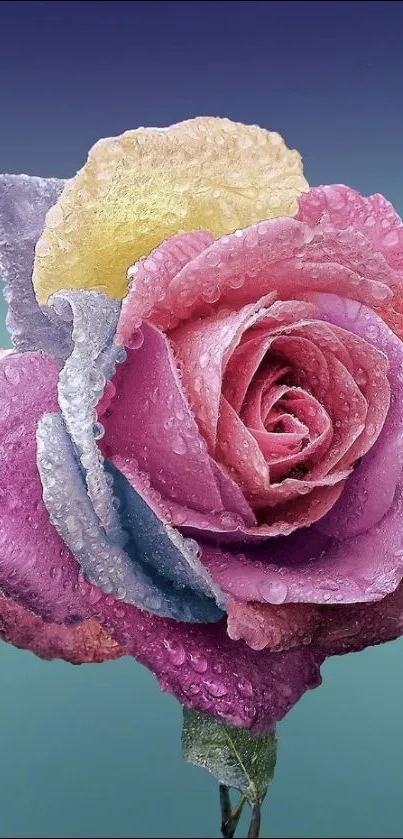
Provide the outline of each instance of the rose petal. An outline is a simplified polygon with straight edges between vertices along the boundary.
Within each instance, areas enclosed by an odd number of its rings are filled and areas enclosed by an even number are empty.
[[[57,199],[63,187],[63,181],[56,179],[46,179],[21,175],[0,175],[0,273],[5,284],[5,297],[8,305],[7,326],[11,334],[14,346],[20,351],[39,350],[49,353],[60,361],[64,360],[70,352],[70,340],[71,332],[65,324],[56,320],[47,306],[41,308],[36,301],[32,283],[32,273],[35,245],[43,228],[46,213]]]
[[[190,409],[180,381],[171,350],[165,336],[153,327],[143,324],[144,342],[138,350],[128,350],[127,359],[117,370],[114,380],[116,395],[105,415],[100,418],[105,429],[105,436],[102,442],[103,451],[109,459],[116,455],[136,459],[140,467],[149,473],[153,486],[167,497],[177,502],[200,511],[223,511],[222,499],[212,469],[208,453]]]
[[[390,307],[397,276],[381,255],[376,253],[362,234],[349,230],[340,232],[320,225],[311,230],[306,224],[287,218],[265,221],[245,230],[240,230],[215,242],[184,267],[169,285],[164,303],[164,314],[175,313],[172,324],[209,313],[212,286],[215,288],[215,304],[236,310],[274,290],[281,300],[303,299],[305,293],[316,291],[335,293],[375,306]],[[188,305],[183,302],[185,288],[193,302]],[[158,327],[160,318],[152,315],[151,319]]]
[[[377,524],[390,507],[402,468],[403,446],[402,432],[403,416],[403,385],[401,373],[403,362],[403,345],[374,311],[351,301],[346,301],[334,295],[320,295],[316,301],[322,317],[329,319],[344,330],[346,343],[351,342],[351,333],[358,335],[377,350],[386,353],[389,365],[388,377],[391,389],[390,407],[385,420],[385,409],[388,405],[388,396],[385,392],[380,374],[379,356],[373,359],[369,350],[362,354],[360,374],[363,379],[362,389],[368,388],[371,395],[368,399],[369,409],[367,428],[371,433],[368,442],[375,441],[370,450],[350,477],[341,498],[329,514],[317,525],[320,529],[342,540],[360,533]]]
[[[45,619],[55,622],[78,623],[91,616],[91,605],[83,595],[79,574],[79,567],[75,560],[67,561],[70,555],[56,531],[51,525],[42,498],[42,487],[36,465],[36,425],[43,412],[58,410],[56,391],[58,371],[55,360],[38,353],[12,354],[0,361],[0,486],[8,490],[0,490],[0,589],[25,607],[33,610]]]
[[[212,453],[215,451],[220,398],[223,375],[226,364],[232,352],[241,339],[243,332],[266,314],[266,308],[273,300],[273,294],[262,298],[256,302],[242,308],[239,312],[225,313],[217,313],[200,321],[192,321],[170,332],[169,338],[173,344],[181,372],[182,380],[187,393],[199,427]]]
[[[207,587],[208,574],[190,575],[190,563],[185,563],[187,552],[185,540],[175,539],[175,531],[170,534],[140,495],[132,491],[124,476],[110,465],[108,471],[114,481],[113,489],[121,505],[121,521],[132,536],[122,547],[106,537],[90,501],[72,446],[60,416],[56,414],[45,414],[39,422],[37,432],[37,462],[43,488],[43,497],[51,521],[79,563],[84,575],[105,593],[150,612],[180,620],[207,622],[219,619],[222,614],[212,599],[212,589],[219,592],[218,587]],[[172,584],[172,574],[167,573],[173,566],[177,568],[176,589]],[[181,540],[185,545],[182,553]]]
[[[102,457],[96,441],[97,419],[95,408],[106,382],[114,373],[120,350],[113,342],[120,310],[120,302],[95,292],[73,290],[61,292],[50,299],[52,306],[61,314],[73,318],[73,331],[72,335],[74,348],[59,376],[58,397],[61,410],[68,433],[76,447],[84,473],[88,492],[92,505],[107,536],[122,543],[124,539],[102,464]]]
[[[104,594],[80,576],[78,563],[63,545],[55,529],[51,526],[41,498],[41,485],[36,467],[35,426],[43,410],[57,410],[52,392],[56,388],[57,370],[55,362],[36,353],[13,357],[14,384],[4,378],[1,396],[11,407],[7,428],[7,438],[2,436],[1,480],[9,487],[7,502],[13,506],[1,522],[0,535],[0,587],[25,607],[53,623],[78,623],[94,617],[126,652],[133,655],[157,675],[162,688],[173,693],[182,704],[216,716],[230,723],[262,732],[273,726],[301,696],[304,691],[320,683],[319,666],[324,656],[306,650],[275,654],[251,652],[245,644],[232,642],[226,635],[225,622],[200,627],[153,616]],[[18,418],[24,416],[24,432],[19,434]],[[0,361],[0,370],[10,363],[10,359]],[[21,382],[15,384],[17,370]]]
[[[212,575],[224,591],[239,600],[277,603],[290,602],[323,603],[337,603],[366,602],[378,600],[395,590],[403,577],[402,529],[403,509],[402,487],[398,486],[392,506],[376,528],[341,542],[319,533],[318,527],[312,527],[258,547],[248,547],[247,552],[243,553],[233,551],[229,554],[219,555],[210,550],[203,553],[203,558]]]
[[[343,230],[350,227],[361,232],[385,258],[387,262],[392,268],[401,269],[403,262],[403,223],[390,202],[379,194],[368,196],[363,196],[352,188],[341,184],[315,187],[299,197],[298,201],[299,209],[296,218],[315,226],[321,219],[330,222],[337,230]]]
[[[136,337],[133,333],[149,315],[155,304],[158,308],[158,301],[164,299],[168,285],[173,278],[187,263],[212,243],[213,239],[211,233],[203,231],[196,231],[189,233],[181,233],[160,244],[145,260],[141,260],[128,270],[128,276],[130,283],[127,294],[123,301],[116,336],[116,342],[130,347]]]
[[[229,600],[228,605],[228,617],[227,628],[229,636],[234,640],[243,640],[254,650],[270,649],[272,651],[281,651],[303,646],[310,644],[315,631],[321,619],[319,607],[302,604],[287,604],[279,606],[257,603],[245,603]]]
[[[296,196],[307,187],[298,153],[287,149],[279,135],[254,126],[246,126],[226,119],[200,117],[165,128],[142,128],[100,141],[90,150],[88,161],[65,189],[57,205],[60,223],[46,225],[36,252],[34,271],[34,283],[39,301],[44,304],[51,293],[63,288],[84,288],[102,291],[113,297],[124,298],[127,289],[126,268],[148,254],[159,244],[180,231],[209,230],[216,237],[264,218],[293,215],[297,209]],[[60,248],[60,240],[65,243],[66,251]]]
[[[73,664],[96,663],[116,659],[125,654],[125,650],[116,643],[94,619],[90,619],[75,626],[66,626],[43,621],[41,617],[24,608],[0,592],[0,636],[2,640],[16,647],[30,651],[44,660],[63,659]]]
[[[145,621],[132,622],[122,634],[130,652],[157,675],[161,688],[174,694],[181,704],[210,714],[230,724],[251,729],[256,735],[265,732],[281,719],[306,690],[320,684],[319,666],[324,656],[305,649],[279,653],[259,652],[252,651],[242,642],[233,642],[226,634],[225,621],[204,626],[166,621],[147,615]]]
[[[321,609],[312,638],[312,647],[328,655],[341,654],[360,651],[368,646],[386,642],[399,637],[403,634],[403,588],[401,584],[396,591],[379,601],[374,603],[344,605]]]

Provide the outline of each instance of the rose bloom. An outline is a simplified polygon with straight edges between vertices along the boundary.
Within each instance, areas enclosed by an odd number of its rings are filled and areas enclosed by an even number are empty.
[[[278,134],[218,119],[199,118],[165,129],[140,129],[95,144],[83,169],[69,182],[5,175],[0,182],[1,264],[14,349],[0,358],[0,620],[3,639],[46,658],[61,657],[78,664],[131,654],[155,673],[161,685],[182,703],[258,733],[273,726],[304,693],[320,681],[319,667],[326,656],[355,650],[399,636],[403,630],[403,537],[402,516],[403,372],[402,315],[403,227],[392,206],[380,194],[365,198],[344,185],[307,188],[298,153],[287,149]]]

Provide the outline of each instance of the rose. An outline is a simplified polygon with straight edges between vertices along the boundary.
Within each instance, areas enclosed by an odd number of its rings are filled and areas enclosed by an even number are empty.
[[[305,188],[298,155],[285,149],[278,135],[219,120],[201,119],[163,130],[141,130],[96,145],[86,164],[46,216],[46,226],[37,244],[33,278],[39,308],[30,285],[32,253],[46,210],[55,202],[62,184],[34,179],[4,178],[3,265],[15,352],[3,359],[2,485],[8,487],[1,524],[1,608],[7,639],[47,656],[59,655],[78,662],[130,653],[151,668],[182,703],[259,732],[274,724],[308,687],[318,683],[318,667],[325,655],[355,649],[401,634],[400,592],[401,354],[401,223],[388,203],[378,195],[367,199],[343,186],[314,189],[294,199]],[[131,262],[129,292],[124,278]]]

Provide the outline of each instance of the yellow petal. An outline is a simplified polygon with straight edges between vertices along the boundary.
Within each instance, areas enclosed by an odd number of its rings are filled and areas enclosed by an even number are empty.
[[[162,241],[180,231],[209,230],[217,237],[267,218],[296,214],[296,197],[308,188],[302,173],[302,164],[299,152],[288,150],[279,134],[257,127],[234,123],[227,119],[201,117],[177,124],[167,129],[143,128],[126,132],[119,137],[99,140],[90,151],[87,163],[66,186],[56,205],[48,212],[44,231],[36,247],[33,278],[38,301],[43,305],[52,293],[64,288],[97,289],[113,297],[124,298],[127,288],[126,269],[139,258],[145,256]]]

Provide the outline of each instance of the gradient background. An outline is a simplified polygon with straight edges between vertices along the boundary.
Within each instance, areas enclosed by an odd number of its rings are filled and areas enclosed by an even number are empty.
[[[346,182],[364,193],[382,192],[403,212],[402,150],[403,104],[402,2],[119,2],[0,2],[0,171],[69,177],[83,164],[88,149],[97,139],[140,125],[165,125],[195,115],[220,115],[274,129],[303,154],[309,183]],[[206,772],[183,764],[180,755],[181,710],[175,700],[159,692],[153,676],[131,660],[77,668],[62,662],[45,663],[3,644],[0,648],[1,685],[0,704],[0,835],[15,837],[215,837],[220,833],[216,783]],[[275,781],[264,806],[262,837],[403,837],[402,789],[403,715],[403,640],[325,663],[323,687],[306,695],[279,727],[279,755]],[[1,310],[1,344],[8,345]]]

